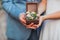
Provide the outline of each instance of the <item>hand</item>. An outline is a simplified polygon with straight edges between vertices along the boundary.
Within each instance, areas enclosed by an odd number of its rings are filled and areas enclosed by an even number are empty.
[[[44,21],[44,17],[42,16],[40,16],[39,20],[39,24],[35,25],[37,24],[33,24],[32,27],[28,27],[28,28],[35,29],[39,28],[39,25],[40,27],[43,21]]]
[[[25,28],[32,29],[36,29],[36,27],[32,25],[35,25],[32,23],[28,25],[24,25],[27,27]]]
[[[19,17],[20,22],[24,25],[26,26],[26,28],[32,27],[33,30],[34,28],[35,30],[35,28],[31,26],[34,24],[32,23],[28,25],[26,25],[25,13],[21,13]]]
[[[26,13],[21,13],[19,17],[20,22],[25,24],[26,23],[25,14]]]

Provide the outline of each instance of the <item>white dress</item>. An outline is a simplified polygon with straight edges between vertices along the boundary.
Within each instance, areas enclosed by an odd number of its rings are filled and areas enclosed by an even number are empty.
[[[60,19],[56,20],[47,20],[45,21],[41,31],[40,34],[41,32],[39,40],[60,40]],[[47,9],[46,14],[49,14],[54,13],[58,11],[60,11],[60,0],[47,0]]]

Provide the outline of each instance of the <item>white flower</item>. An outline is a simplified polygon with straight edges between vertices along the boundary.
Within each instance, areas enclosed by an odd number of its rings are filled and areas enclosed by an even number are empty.
[[[29,14],[27,14],[27,17],[31,17],[31,15]]]
[[[33,20],[37,19],[36,15],[37,17],[36,12],[28,12],[30,11],[26,12],[27,13],[26,18],[29,20]]]
[[[31,12],[28,11],[25,13],[29,14]]]
[[[35,18],[31,16],[31,19]]]
[[[35,14],[35,12],[30,12],[33,14]]]

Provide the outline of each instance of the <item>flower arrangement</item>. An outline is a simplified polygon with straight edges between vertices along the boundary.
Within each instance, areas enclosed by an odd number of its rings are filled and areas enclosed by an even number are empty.
[[[28,12],[30,11],[26,12],[26,20],[27,24],[29,24],[33,22],[34,24],[38,24],[38,21],[39,17],[38,17],[36,12]]]

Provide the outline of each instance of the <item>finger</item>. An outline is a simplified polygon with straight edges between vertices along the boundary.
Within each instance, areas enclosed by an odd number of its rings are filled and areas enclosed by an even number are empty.
[[[36,27],[27,27],[30,29],[36,29]]]
[[[33,25],[34,27],[39,28],[40,25],[39,24],[37,25]]]
[[[28,28],[36,29],[38,27],[34,26],[31,26],[29,27]]]
[[[42,20],[40,20],[38,25],[37,28],[40,26],[41,26],[42,22]]]
[[[35,24],[33,23],[30,24],[31,26]]]
[[[33,25],[33,23],[32,23],[28,25],[27,24],[27,28],[34,26]]]
[[[21,18],[20,20],[22,23],[26,23],[26,20]]]
[[[33,25],[32,27],[36,27],[37,29],[37,25]]]
[[[38,28],[38,25],[33,25],[32,27]]]
[[[26,22],[27,21],[23,20],[21,22],[26,24]]]
[[[21,22],[25,27],[26,25],[26,24],[22,22]]]

